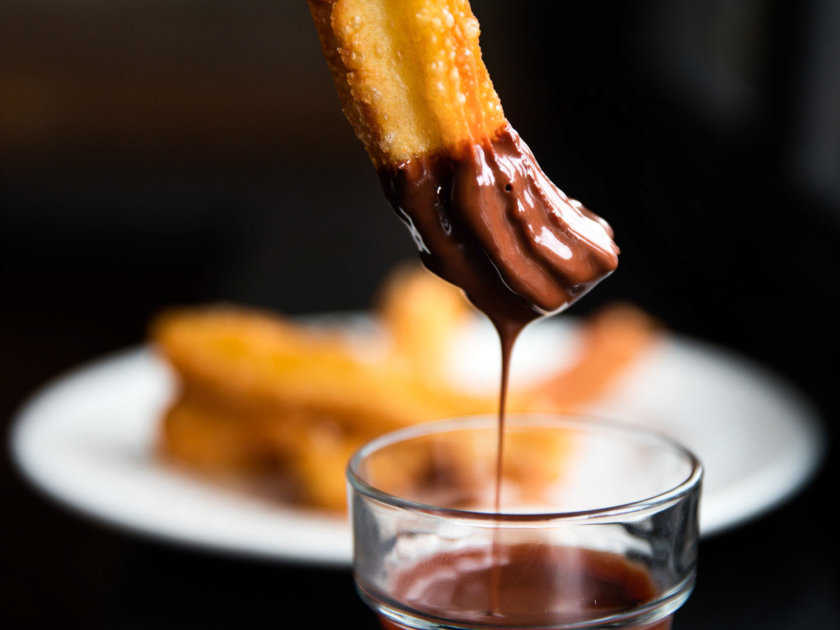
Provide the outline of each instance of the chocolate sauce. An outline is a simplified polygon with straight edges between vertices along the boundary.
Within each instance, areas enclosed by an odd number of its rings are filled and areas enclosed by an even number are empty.
[[[468,144],[379,170],[388,200],[411,231],[426,267],[463,289],[471,301],[492,320],[500,332],[512,334],[537,317],[563,310],[616,268],[618,252],[608,225],[576,201],[568,198],[543,173],[529,149],[512,128],[506,124],[492,141],[481,144]]]
[[[491,141],[465,145],[379,169],[380,179],[389,201],[411,232],[426,266],[444,279],[460,287],[477,308],[485,313],[498,331],[502,345],[503,369],[500,389],[497,482],[501,470],[505,407],[509,363],[514,342],[524,327],[538,317],[565,309],[616,268],[619,250],[612,239],[612,231],[608,224],[559,190],[542,171],[528,147],[510,125],[503,126]]]
[[[413,615],[431,620],[440,619],[469,626],[534,628],[591,621],[635,610],[656,599],[659,593],[650,575],[645,568],[616,554],[572,547],[535,544],[504,545],[498,549],[471,549],[435,555],[396,575],[388,594],[412,610]],[[669,630],[669,618],[650,625],[629,626],[636,629]],[[491,578],[494,568],[498,568],[499,600],[496,604]],[[386,629],[399,627],[391,623],[384,622]]]
[[[508,124],[491,141],[457,146],[448,151],[424,156],[378,171],[385,193],[398,215],[409,228],[427,268],[461,288],[476,307],[487,315],[500,336],[502,358],[496,462],[495,511],[500,513],[505,416],[510,361],[515,340],[527,324],[539,317],[564,310],[615,269],[619,252],[607,223],[561,192],[540,169],[531,151]],[[527,546],[504,548],[495,536],[491,552],[483,565],[471,568],[469,554],[439,556],[409,572],[394,593],[431,615],[470,623],[489,617],[527,626],[538,626],[588,612],[583,607],[593,606],[593,613],[632,604],[639,597],[648,597],[636,582],[626,583],[595,571],[605,560],[594,556],[582,564],[568,565],[569,558],[581,559],[579,550]],[[571,579],[574,588],[557,590],[556,580]],[[476,611],[474,618],[462,611]]]

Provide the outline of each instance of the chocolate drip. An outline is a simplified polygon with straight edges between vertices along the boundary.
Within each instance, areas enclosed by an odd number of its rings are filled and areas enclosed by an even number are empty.
[[[380,168],[380,178],[387,197],[413,236],[426,267],[463,290],[474,305],[489,317],[499,334],[502,352],[502,369],[499,402],[495,498],[494,511],[501,512],[501,482],[503,470],[505,407],[512,350],[517,336],[528,323],[541,316],[565,309],[616,268],[619,250],[612,239],[612,231],[608,224],[559,190],[541,170],[530,150],[510,126],[506,124],[491,142],[459,146],[450,151],[415,158],[397,166]],[[502,577],[501,548],[494,534],[492,554],[494,560],[485,580],[489,585],[488,615],[501,615]]]
[[[511,127],[505,124],[494,140],[481,144],[466,144],[451,150],[413,159],[397,166],[379,169],[386,196],[413,236],[426,267],[463,290],[474,305],[487,315],[499,333],[502,351],[502,369],[499,406],[495,509],[499,513],[506,397],[511,355],[515,340],[526,325],[538,317],[565,309],[615,269],[619,250],[613,241],[610,225],[561,192],[541,170],[530,150]]]

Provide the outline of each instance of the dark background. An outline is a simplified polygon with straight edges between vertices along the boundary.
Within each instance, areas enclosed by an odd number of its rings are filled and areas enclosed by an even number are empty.
[[[33,388],[82,361],[143,341],[150,316],[168,304],[229,300],[296,313],[364,308],[393,263],[414,256],[410,239],[388,209],[363,150],[343,118],[304,3],[297,0],[152,0],[144,2],[5,0],[0,10],[0,411],[3,427]],[[633,300],[676,331],[723,345],[767,365],[800,388],[823,414],[829,439],[827,460],[816,480],[793,501],[752,523],[702,541],[699,586],[677,619],[677,628],[840,628],[840,554],[831,509],[836,499],[837,337],[837,256],[840,238],[840,4],[827,0],[492,1],[474,0],[487,62],[508,115],[556,183],[613,223],[623,253],[620,271],[575,309],[580,314],[616,297]],[[285,627],[314,609],[313,627],[375,627],[353,590],[349,573],[217,557],[133,538],[64,512],[26,488],[5,454],[1,464],[0,613],[3,627],[164,628]]]

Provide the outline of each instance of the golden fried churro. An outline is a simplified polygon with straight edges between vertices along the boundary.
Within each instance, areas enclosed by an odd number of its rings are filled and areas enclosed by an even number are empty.
[[[168,460],[210,478],[245,480],[262,494],[270,486],[270,496],[328,510],[345,509],[343,469],[350,454],[363,443],[387,431],[437,418],[496,411],[496,397],[468,394],[456,389],[446,378],[450,347],[464,325],[463,300],[451,287],[418,267],[397,270],[385,283],[379,304],[380,329],[371,333],[305,324],[277,315],[238,307],[201,307],[168,311],[155,320],[150,333],[156,346],[175,372],[180,389],[160,423],[160,450]],[[621,305],[607,308],[582,321],[577,333],[581,346],[574,363],[532,385],[512,387],[509,403],[512,412],[574,411],[599,397],[657,337],[655,322],[633,306]],[[571,447],[567,440],[526,440],[512,431],[505,446],[510,454],[527,453],[528,468],[505,470],[526,492],[533,475],[554,476],[563,473],[561,463]],[[488,443],[474,445],[484,457],[466,451],[445,454],[454,488],[484,490],[493,465],[493,441],[490,435]],[[382,464],[382,473],[398,486],[408,484],[431,465],[429,458],[443,456],[419,451]],[[447,341],[439,344],[432,335]]]
[[[343,469],[352,453],[373,436],[350,433],[326,416],[304,409],[263,410],[258,412],[245,406],[235,406],[242,401],[218,401],[193,392],[182,395],[170,407],[164,416],[159,437],[161,453],[169,461],[190,471],[224,482],[246,483],[246,489],[283,501],[336,511],[344,510],[345,494]]]
[[[160,430],[160,447],[164,456],[197,472],[208,474],[259,472],[266,466],[269,456],[267,447],[259,439],[259,434],[247,426],[247,420],[216,405],[202,405],[188,397],[180,397],[165,411]]]
[[[345,112],[379,172],[387,198],[412,233],[424,263],[438,275],[462,288],[474,304],[488,315],[500,329],[518,329],[540,315],[564,309],[617,267],[617,250],[608,224],[566,196],[544,175],[531,152],[506,120],[480,53],[478,23],[467,0],[307,0]]]
[[[229,308],[174,310],[161,316],[152,328],[152,336],[157,346],[179,375],[185,392],[201,391],[205,397],[228,403],[236,401],[236,407],[257,414],[267,411],[287,413],[291,410],[306,409],[311,414],[322,414],[351,431],[373,435],[444,415],[487,411],[487,402],[447,389],[433,387],[409,371],[394,369],[390,363],[377,359],[375,344],[370,344],[373,356],[362,356],[353,344],[336,333],[318,332],[304,326],[248,310]]]
[[[582,349],[576,362],[565,370],[559,372],[534,388],[526,395],[536,409],[563,412],[573,412],[602,395],[641,353],[660,337],[660,326],[656,321],[639,309],[629,304],[613,304],[596,313],[585,321],[580,332]]]
[[[505,122],[502,108],[481,58],[478,23],[465,0],[397,0],[384,2],[365,0],[308,0],[321,41],[324,54],[333,76],[345,113],[377,167],[401,162],[446,147],[453,147],[467,140],[478,142],[492,138]]]
[[[454,339],[462,327],[474,313],[462,295],[454,286],[442,281],[419,265],[403,265],[389,274],[380,293],[377,306],[377,312],[389,345],[389,359],[395,363],[395,369],[404,369],[437,387],[448,387],[448,376],[445,370]]]
[[[391,446],[384,452],[379,452],[365,461],[365,477],[380,490],[405,498],[435,505],[457,505],[464,508],[486,509],[494,494],[493,481],[497,463],[495,451],[497,436],[490,432],[478,432],[467,435],[462,433],[460,441],[446,442],[416,438],[405,443]],[[504,468],[505,492],[510,499],[515,495],[522,500],[540,500],[538,492],[561,478],[569,461],[568,455],[574,446],[574,436],[564,431],[525,432],[514,430],[507,435],[506,448],[507,455]]]

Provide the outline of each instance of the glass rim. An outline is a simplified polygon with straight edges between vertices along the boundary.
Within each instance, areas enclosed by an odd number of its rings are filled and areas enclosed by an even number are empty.
[[[581,510],[545,512],[494,512],[445,507],[415,501],[382,491],[364,480],[358,472],[361,462],[370,454],[392,444],[431,434],[497,425],[498,416],[490,414],[462,416],[427,422],[396,430],[382,435],[366,443],[353,454],[346,467],[346,478],[353,491],[383,504],[402,509],[441,517],[509,523],[518,523],[538,521],[587,521],[613,517],[655,509],[683,498],[699,487],[704,474],[703,465],[694,453],[678,441],[654,429],[632,422],[605,418],[587,414],[535,414],[509,414],[505,420],[505,427],[520,426],[544,426],[548,423],[580,430],[586,429],[625,434],[653,441],[685,459],[689,465],[689,472],[684,478],[661,492],[624,503]]]

